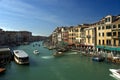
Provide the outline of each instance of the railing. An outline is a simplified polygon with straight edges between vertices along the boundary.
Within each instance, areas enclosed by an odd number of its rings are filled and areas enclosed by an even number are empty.
[[[87,38],[91,38],[91,35],[87,35]]]

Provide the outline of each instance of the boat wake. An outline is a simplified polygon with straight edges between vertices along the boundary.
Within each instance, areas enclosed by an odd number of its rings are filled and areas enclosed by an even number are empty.
[[[109,75],[117,80],[120,80],[120,79],[115,76],[112,74]]]
[[[43,56],[40,58],[45,59],[51,59],[55,57],[51,56]]]
[[[78,54],[77,52],[71,52],[66,55]]]

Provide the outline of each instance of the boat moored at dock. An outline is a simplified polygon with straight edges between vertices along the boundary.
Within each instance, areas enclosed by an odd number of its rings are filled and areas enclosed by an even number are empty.
[[[93,57],[92,60],[94,61],[101,62],[105,60],[105,58],[104,57],[96,56],[97,57]]]
[[[21,50],[16,50],[12,51],[14,52],[14,59],[16,63],[21,64],[29,64],[29,57],[27,53],[25,51]]]

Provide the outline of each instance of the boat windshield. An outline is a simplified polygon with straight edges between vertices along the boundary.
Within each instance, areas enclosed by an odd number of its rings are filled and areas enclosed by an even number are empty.
[[[18,59],[21,61],[28,61],[29,57],[23,57]]]
[[[120,70],[119,70],[116,72],[120,74]]]

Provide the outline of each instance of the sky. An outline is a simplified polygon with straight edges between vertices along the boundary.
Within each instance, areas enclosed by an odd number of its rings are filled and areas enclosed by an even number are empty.
[[[120,0],[0,0],[0,28],[6,31],[28,31],[32,32],[33,35],[48,36],[54,31],[56,27],[67,26],[75,26],[79,24],[88,23],[93,23],[98,21],[102,18],[110,14],[111,15],[119,15],[120,13]]]

